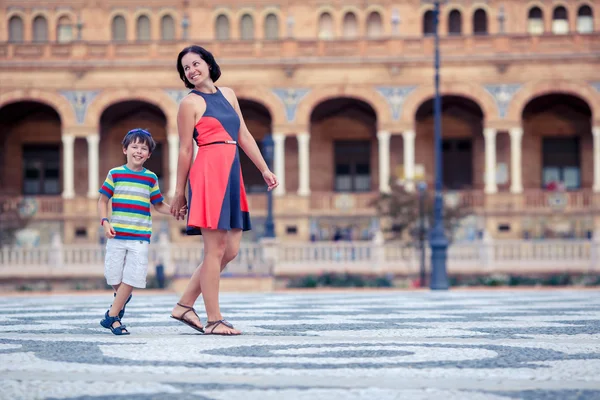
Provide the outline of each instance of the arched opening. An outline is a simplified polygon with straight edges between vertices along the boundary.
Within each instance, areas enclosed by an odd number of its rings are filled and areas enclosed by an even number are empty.
[[[175,40],[175,23],[174,18],[170,15],[164,15],[161,19],[161,39],[165,41],[170,41]]]
[[[528,17],[528,33],[532,35],[539,35],[543,34],[545,30],[544,27],[543,14],[542,10],[538,7],[533,7],[529,10]]]
[[[577,23],[577,31],[580,33],[590,33],[594,32],[594,27],[593,12],[591,7],[587,5],[584,5],[579,8],[578,12]]]
[[[435,18],[434,13],[432,10],[427,10],[423,15],[423,35],[427,36],[428,35],[432,35],[435,33],[434,30],[435,29],[434,24],[435,23],[434,18]]]
[[[215,22],[215,36],[217,40],[230,40],[230,23],[228,18],[225,14],[220,14],[217,18]]]
[[[348,12],[344,15],[343,24],[343,38],[356,38],[358,35],[358,21],[356,15],[352,12]]]
[[[473,15],[473,33],[476,35],[488,35],[488,20],[486,11],[482,9],[477,9]]]
[[[61,122],[60,117],[54,108],[42,103],[31,101],[19,101],[0,108],[0,189],[3,194],[16,195],[60,195],[62,191],[61,172]]]
[[[324,12],[319,16],[318,33],[318,39],[332,39],[334,36],[334,24],[332,15],[328,12]]]
[[[142,101],[130,100],[116,103],[105,109],[100,118],[100,137],[99,150],[101,155],[100,160],[100,183],[104,180],[109,170],[126,163],[126,159],[122,151],[121,142],[128,131],[135,128],[148,129],[157,145],[155,150],[144,166],[158,176],[161,191],[164,195],[169,190],[168,183],[168,150],[166,140],[166,117],[162,110],[155,105]]]
[[[444,188],[450,190],[465,190],[483,187],[484,157],[483,112],[480,106],[471,100],[461,96],[442,96],[442,179]],[[433,98],[420,105],[416,114],[415,171],[417,175],[423,176],[430,186],[435,182],[434,135]]]
[[[372,38],[380,38],[383,34],[383,26],[381,14],[379,12],[373,11],[368,15],[367,20],[367,37]]]
[[[126,20],[122,15],[118,15],[113,18],[111,30],[112,30],[112,41],[127,41],[127,33]]]
[[[242,40],[254,40],[254,24],[253,17],[249,14],[244,14],[240,21],[240,32]]]
[[[139,41],[147,41],[151,40],[151,28],[150,21],[149,17],[145,15],[140,15],[137,20],[136,33],[136,39]]]
[[[48,24],[46,18],[40,15],[34,18],[33,23],[33,42],[44,42],[48,41]]]
[[[73,41],[73,24],[69,16],[64,15],[59,18],[57,25],[57,41],[60,43],[65,43]]]
[[[459,10],[454,9],[449,13],[448,20],[448,34],[451,35],[461,35],[462,33],[462,16]]]
[[[240,109],[248,128],[260,147],[261,147],[261,142],[267,134],[272,133],[272,118],[270,113],[265,106],[255,101],[243,99],[239,99]],[[240,160],[244,182],[247,193],[261,193],[266,192],[266,186],[261,174],[247,155],[242,150],[240,153]]]
[[[561,187],[567,190],[574,190],[582,188],[591,188],[593,180],[593,137],[591,133],[592,125],[592,114],[590,106],[581,98],[566,94],[549,94],[532,99],[523,110],[523,153],[527,155],[524,159],[524,170],[528,172],[523,175],[523,183],[525,188],[548,188]]]
[[[277,16],[273,13],[269,13],[265,18],[265,30],[264,35],[265,39],[270,40],[277,40],[279,37],[279,24]]]
[[[569,30],[568,14],[566,8],[562,6],[559,6],[554,9],[553,13],[552,30],[553,34],[568,34]]]
[[[377,140],[376,136],[377,118],[374,109],[364,101],[353,98],[335,98],[323,102],[316,106],[311,114],[310,143],[311,165],[311,175],[320,178],[311,182],[312,189],[316,191],[328,192],[332,191],[341,192],[368,192],[376,189],[377,171]]]
[[[22,42],[24,37],[23,32],[24,28],[23,21],[19,16],[12,16],[9,21],[8,28],[8,41],[12,43],[17,43]]]

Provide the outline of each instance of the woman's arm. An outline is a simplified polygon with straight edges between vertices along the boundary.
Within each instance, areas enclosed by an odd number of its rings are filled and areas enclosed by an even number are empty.
[[[206,105],[203,99],[198,99],[188,96],[181,101],[178,112],[177,120],[179,140],[179,150],[177,168],[177,178],[174,198],[172,199],[171,210],[171,214],[180,220],[180,210],[185,204],[185,189],[193,156],[193,133],[196,121],[205,113]]]

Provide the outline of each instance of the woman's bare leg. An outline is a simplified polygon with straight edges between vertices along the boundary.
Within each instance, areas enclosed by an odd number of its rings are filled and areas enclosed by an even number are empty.
[[[194,272],[183,294],[180,299],[179,303],[188,306],[193,307],[197,299],[202,292],[202,288],[200,276],[200,272],[202,268],[202,263]],[[222,272],[229,262],[230,262],[238,255],[242,234],[242,229],[236,229],[231,231],[227,232],[226,245],[225,251],[221,261],[220,272]],[[202,325],[198,318],[192,313],[187,313],[185,319],[202,328]],[[177,305],[172,309],[172,315],[180,317],[188,309],[186,309]]]

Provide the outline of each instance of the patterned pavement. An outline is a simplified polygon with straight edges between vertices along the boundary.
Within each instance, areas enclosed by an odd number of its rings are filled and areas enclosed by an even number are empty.
[[[506,291],[282,293],[256,294],[221,294],[223,315],[246,333],[239,337],[205,337],[168,317],[176,295],[135,293],[124,320],[132,335],[118,338],[98,325],[112,298],[112,294],[64,296],[0,297],[0,399],[261,399],[440,399],[600,399],[600,291]]]

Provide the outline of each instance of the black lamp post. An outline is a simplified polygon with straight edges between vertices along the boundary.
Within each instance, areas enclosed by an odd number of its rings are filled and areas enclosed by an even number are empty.
[[[447,290],[449,286],[448,281],[446,268],[448,241],[445,235],[443,215],[442,172],[441,126],[441,99],[439,91],[439,84],[440,80],[439,73],[440,65],[439,34],[438,30],[439,24],[440,4],[441,0],[434,0],[434,19],[433,23],[435,46],[435,55],[434,62],[435,76],[434,80],[435,84],[434,113],[434,130],[435,138],[434,142],[435,152],[435,184],[434,215],[433,226],[430,232],[431,260],[431,265],[432,269],[431,274],[430,288],[433,290]]]
[[[267,217],[265,223],[265,231],[264,238],[275,238],[275,230],[273,218],[273,195],[272,191],[267,191]],[[261,143],[262,147],[263,153],[264,158],[269,168],[272,169],[274,149],[274,142],[271,134],[267,134]]]
[[[427,184],[422,181],[418,183],[417,187],[419,195],[419,230],[418,234],[419,239],[420,261],[420,287],[426,287],[425,253],[425,238],[426,234],[425,221],[425,199]]]

